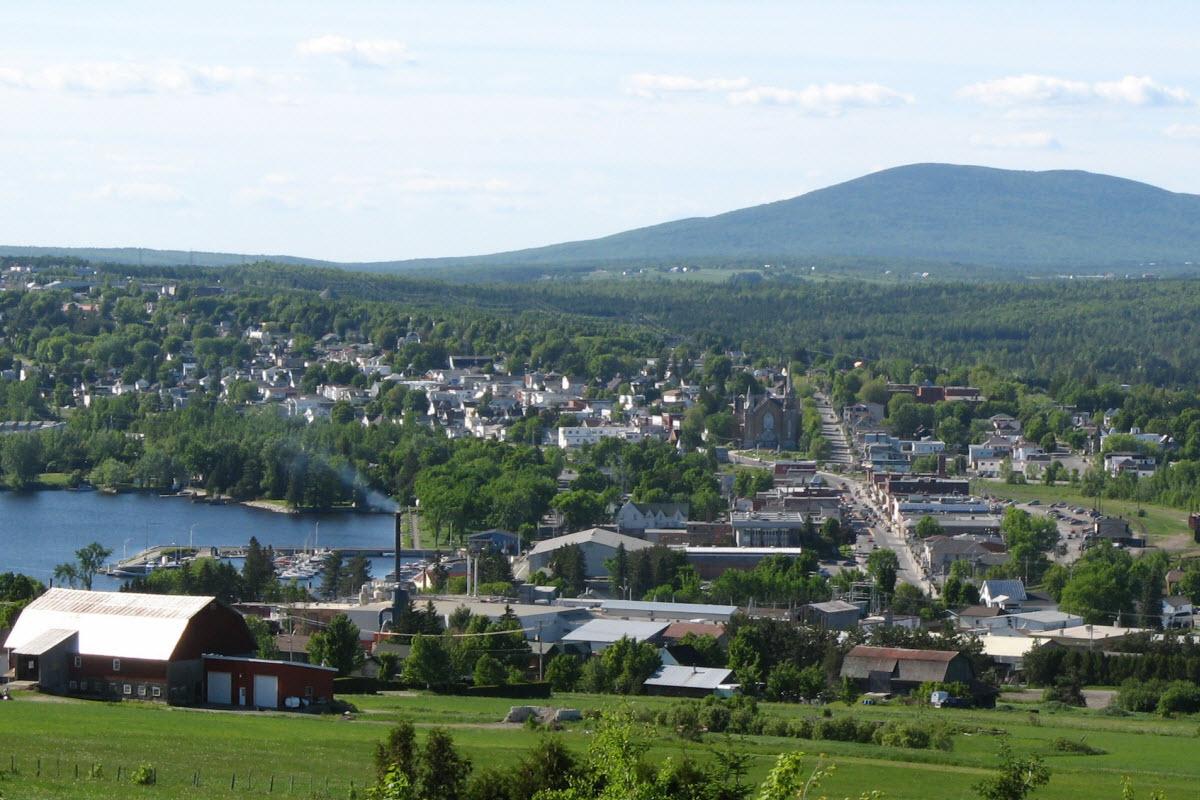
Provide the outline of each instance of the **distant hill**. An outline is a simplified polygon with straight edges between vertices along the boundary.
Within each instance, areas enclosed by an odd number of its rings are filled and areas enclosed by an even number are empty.
[[[890,169],[785,200],[708,217],[674,221],[594,239],[482,256],[343,264],[289,256],[254,256],[176,251],[0,247],[0,255],[64,254],[100,261],[154,265],[224,266],[256,260],[386,271],[489,271],[515,267],[546,269],[628,265],[797,263],[809,260],[845,263],[855,260],[1041,270],[1132,269],[1178,271],[1200,264],[1200,196],[1175,193],[1130,180],[1080,171],[1029,172],[943,164],[917,164]]]
[[[704,218],[692,218],[637,229],[607,237],[480,257],[403,262],[407,267],[535,265],[563,267],[641,262],[661,264],[668,261],[730,262],[862,259],[1025,268],[1088,268],[1131,267],[1151,262],[1200,263],[1200,196],[1174,193],[1130,180],[1079,171],[1028,172],[942,164],[918,164],[889,169],[789,199]]]

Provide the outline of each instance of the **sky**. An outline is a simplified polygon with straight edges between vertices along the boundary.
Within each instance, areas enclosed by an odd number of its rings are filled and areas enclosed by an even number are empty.
[[[484,253],[593,237],[674,219],[712,214],[796,195],[888,167],[934,161],[1036,170],[1081,169],[1140,180],[1175,191],[1200,193],[1200,20],[1193,3],[737,2],[353,2],[65,2],[0,4],[0,245],[137,246],[368,261]]]

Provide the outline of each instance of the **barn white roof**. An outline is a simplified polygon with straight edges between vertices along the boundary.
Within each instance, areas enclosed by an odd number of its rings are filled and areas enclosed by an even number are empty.
[[[131,659],[169,660],[192,617],[216,600],[209,596],[179,596],[89,591],[58,588],[52,588],[24,609],[5,643],[6,648],[17,651],[34,642],[49,630],[78,631],[78,653]]]

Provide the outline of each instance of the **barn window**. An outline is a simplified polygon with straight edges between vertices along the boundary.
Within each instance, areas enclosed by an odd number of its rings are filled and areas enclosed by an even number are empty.
[[[313,695],[313,686],[305,686],[305,696],[310,699]]]
[[[30,658],[27,662],[27,668],[30,670],[34,670],[36,667],[36,660]]]
[[[72,690],[76,690],[78,686],[77,681],[73,680],[72,679],[69,683],[69,688]]]
[[[152,697],[157,698],[161,697],[161,687],[157,686],[153,686],[151,690],[152,694]]]
[[[138,696],[143,698],[147,696],[147,687],[144,685],[139,685],[137,691]]]
[[[132,688],[130,684],[123,684],[123,694],[128,696],[132,694]]]
[[[119,658],[113,658],[113,672],[119,672],[121,667],[121,663]]]
[[[74,666],[79,669],[82,665],[82,657],[79,655],[74,655]]]

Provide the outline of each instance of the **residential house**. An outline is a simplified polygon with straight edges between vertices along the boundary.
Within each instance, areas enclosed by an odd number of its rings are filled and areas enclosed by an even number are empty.
[[[639,503],[629,500],[617,511],[616,520],[618,530],[624,533],[639,535],[649,528],[660,529],[683,529],[687,526],[690,503]]]
[[[997,607],[1006,611],[1019,610],[1022,604],[1027,598],[1023,581],[1019,580],[985,580],[980,589],[980,602],[984,605],[990,607]]]
[[[1179,595],[1162,598],[1162,628],[1191,628],[1193,624],[1193,606],[1189,597]]]

